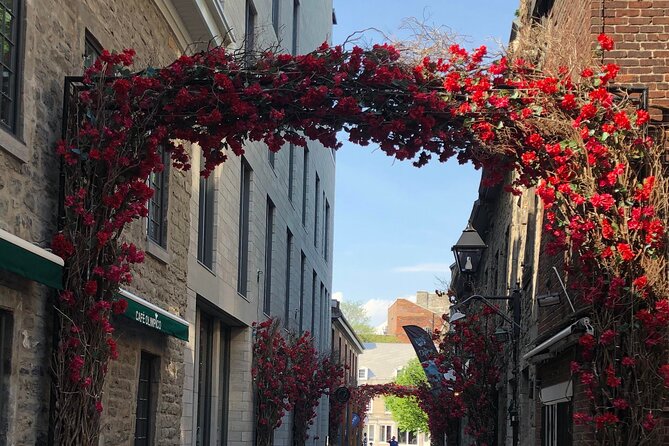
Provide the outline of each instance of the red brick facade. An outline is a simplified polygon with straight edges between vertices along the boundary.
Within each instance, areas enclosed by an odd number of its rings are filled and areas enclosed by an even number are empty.
[[[405,299],[398,299],[388,308],[388,324],[387,335],[397,336],[398,342],[408,343],[409,341],[402,327],[405,325],[413,325],[432,330],[437,329],[441,329],[443,322],[441,315],[431,311]]]
[[[669,39],[669,1],[570,0],[538,1],[529,3],[542,4],[554,3],[549,10],[549,19],[567,35],[573,36],[572,46],[579,52],[588,53],[595,44],[597,35],[603,32],[613,37],[615,41],[615,50],[606,54],[602,62],[618,64],[621,68],[616,84],[628,87],[644,87],[648,89],[649,108],[654,119],[666,121],[668,117],[662,111],[669,103],[669,68],[666,64],[669,54],[667,43]],[[567,348],[556,358],[536,364],[536,380],[544,386],[572,379],[568,364],[576,355],[575,348]],[[561,306],[538,308],[538,337],[554,333],[577,318],[564,298]],[[553,267],[561,271],[561,259],[542,256],[539,260],[536,276],[536,295],[552,292],[559,292],[561,288]],[[573,445],[584,445],[593,443],[594,435],[591,427],[573,425]],[[572,411],[588,411],[589,403],[575,382]],[[541,401],[535,398],[536,444],[541,444]],[[543,238],[542,245],[547,241]]]

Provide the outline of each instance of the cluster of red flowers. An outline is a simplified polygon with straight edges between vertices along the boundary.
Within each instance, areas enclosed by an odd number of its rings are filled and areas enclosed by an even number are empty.
[[[256,396],[256,440],[259,445],[271,444],[274,430],[281,426],[284,415],[289,411],[293,411],[293,437],[296,444],[305,444],[308,438],[308,431],[316,414],[316,409],[322,396],[330,393],[343,378],[343,368],[326,357],[321,356],[314,347],[313,340],[309,332],[288,340],[283,336],[280,322],[275,319],[269,319],[261,323],[254,323],[253,365],[252,372]]]
[[[242,155],[245,141],[263,141],[275,152],[288,142],[305,147],[308,138],[337,149],[337,133],[343,131],[358,145],[378,144],[387,155],[422,166],[433,158],[443,162],[453,157],[485,169],[485,183],[499,183],[511,170],[517,173],[510,192],[533,186],[544,203],[549,254],[570,252],[571,287],[579,292],[579,301],[606,315],[598,318],[597,335],[613,330],[627,310],[635,312],[642,331],[625,334],[643,337],[641,344],[649,348],[668,326],[658,302],[667,297],[648,278],[645,265],[665,249],[667,233],[662,214],[652,204],[660,192],[646,162],[655,145],[644,131],[650,115],[615,97],[608,88],[620,69],[614,64],[584,69],[575,80],[564,67],[555,76],[542,74],[529,62],[515,57],[486,64],[484,46],[471,53],[454,44],[443,59],[426,59],[414,67],[401,61],[399,52],[388,44],[348,51],[325,44],[311,54],[297,56],[266,53],[253,62],[220,48],[182,57],[163,69],[148,69],[134,75],[128,71],[134,52],[104,53],[85,75],[86,88],[76,100],[68,138],[56,146],[64,161],[65,209],[63,231],[53,239],[53,250],[67,260],[66,291],[61,294],[64,326],[62,363],[69,363],[78,355],[84,358],[83,370],[105,369],[108,358],[115,355],[108,322],[112,307],[98,301],[112,302],[118,285],[131,281],[130,264],[142,261],[142,254],[131,245],[119,250],[119,237],[127,224],[147,214],[147,201],[153,193],[146,183],[148,175],[163,169],[158,150],[169,150],[173,165],[184,170],[191,167],[186,143],[197,143],[204,153],[206,176],[230,154]],[[584,356],[583,371],[595,360],[598,370],[606,370],[612,357],[598,352],[622,347],[606,337]],[[70,320],[81,330],[82,345],[74,346],[68,340]],[[612,407],[618,393],[600,392],[596,407]],[[572,126],[574,134],[541,124],[556,117]],[[613,48],[612,40],[603,34],[598,40],[603,51]],[[644,350],[656,360],[643,364],[658,371],[660,354]],[[100,393],[103,384],[95,382],[85,395]],[[600,376],[598,389],[607,386],[607,376]],[[64,392],[85,392],[64,385]],[[616,371],[623,382],[628,376]],[[639,396],[632,404],[643,405]]]

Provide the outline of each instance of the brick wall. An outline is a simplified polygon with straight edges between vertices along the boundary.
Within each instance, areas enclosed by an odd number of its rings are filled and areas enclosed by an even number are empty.
[[[405,325],[415,325],[422,328],[429,328],[430,330],[441,329],[443,321],[440,314],[431,311],[405,299],[398,299],[388,308],[388,335],[396,336],[399,342],[409,342],[408,338],[402,327]]]
[[[648,88],[651,112],[654,119],[666,119],[661,109],[669,104],[669,87],[666,82],[669,69],[665,63],[669,52],[666,48],[666,41],[669,36],[669,1],[567,0],[555,0],[548,20],[566,37],[563,45],[568,47],[581,58],[585,58],[596,45],[596,36],[604,31],[615,39],[615,50],[606,54],[606,58],[599,61],[605,63],[617,63],[621,68],[616,84]],[[561,257],[549,257],[541,254],[536,266],[535,281],[537,295],[552,292],[561,292],[561,287],[553,270],[555,266],[564,277]],[[535,309],[537,320],[537,336],[545,335],[556,331],[574,317],[563,295],[562,305]],[[563,352],[560,357],[537,366],[536,375],[543,385],[549,385],[552,380],[567,380],[570,375],[567,364],[574,356],[574,349]],[[573,426],[574,444],[590,444],[593,440],[592,428],[584,426]],[[576,383],[574,388],[573,411],[587,411],[589,403],[582,390],[580,384]],[[528,19],[532,6],[542,0],[522,0],[521,5],[522,19]],[[536,401],[536,443],[540,443],[541,403]],[[540,247],[537,254],[543,251],[548,238],[539,233]],[[543,218],[540,208],[535,220],[541,226]],[[577,296],[572,294],[577,309],[579,308]],[[529,313],[525,311],[524,316],[529,318]]]

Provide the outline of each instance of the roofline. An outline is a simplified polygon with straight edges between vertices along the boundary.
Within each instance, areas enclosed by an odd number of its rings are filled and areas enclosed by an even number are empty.
[[[334,307],[339,311],[333,312],[332,317],[333,323],[339,323],[336,325],[341,325],[344,333],[348,335],[349,341],[357,347],[359,355],[365,349],[364,345],[347,320],[341,311],[338,306]],[[332,299],[333,302],[337,300]]]

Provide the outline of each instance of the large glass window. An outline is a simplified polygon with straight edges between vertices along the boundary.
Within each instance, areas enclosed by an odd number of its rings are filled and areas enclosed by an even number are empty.
[[[275,206],[269,197],[267,197],[266,212],[266,224],[265,247],[264,293],[263,308],[264,314],[271,315],[271,310],[272,277],[272,271],[273,267],[272,263],[273,245],[274,223]]]
[[[7,402],[9,401],[9,394],[11,371],[12,343],[13,321],[11,312],[0,310],[0,444],[8,444],[7,432],[9,431],[9,422]]]
[[[0,61],[0,125],[11,133],[16,133],[18,116],[18,74],[19,26],[21,22],[22,6],[22,0],[0,0],[0,39],[2,46],[2,53]]]
[[[146,446],[154,444],[154,434],[155,419],[158,373],[159,367],[157,363],[159,359],[155,356],[146,352],[142,351],[140,358],[139,378],[138,383],[136,412],[135,429],[135,446]]]
[[[197,352],[198,356],[197,375],[197,387],[196,446],[207,446],[211,444],[226,444],[227,422],[228,409],[227,404],[229,368],[229,330],[216,318],[200,309],[197,333]]]
[[[330,248],[329,244],[330,236],[330,214],[331,212],[330,205],[327,199],[324,199],[325,203],[324,227],[323,234],[323,257],[327,262],[329,258],[329,252]]]
[[[300,277],[300,290],[299,313],[299,328],[301,333],[304,329],[304,311],[305,289],[305,284],[306,262],[306,257],[304,253],[305,252],[301,252]]]
[[[215,179],[212,172],[209,177],[200,176],[199,189],[198,229],[198,260],[210,270],[213,266],[214,240],[214,208],[215,192],[214,183]],[[205,163],[204,156],[201,156],[200,169],[204,169]]]
[[[167,248],[167,238],[168,202],[169,190],[168,192],[170,159],[169,153],[161,147],[157,150],[164,168],[161,172],[151,172],[149,179],[149,186],[154,190],[154,194],[149,201],[148,206],[149,213],[148,218],[147,232],[149,239],[164,248]]]
[[[205,313],[201,312],[199,321],[198,376],[198,399],[196,435],[196,446],[210,445],[211,425],[211,408],[212,390],[213,340],[214,329],[213,324],[213,319]]]
[[[245,16],[245,48],[248,53],[252,52],[255,48],[255,36],[257,16],[257,12],[251,0],[246,0]]]
[[[309,159],[309,151],[306,147],[304,150],[303,166],[302,191],[302,222],[303,226],[306,226],[307,202],[308,181]]]
[[[238,262],[238,280],[237,291],[246,297],[248,284],[248,260],[250,221],[251,188],[252,170],[249,164],[242,157],[241,168],[240,195],[239,222]]]
[[[311,334],[316,338],[315,326],[317,315],[317,300],[318,302],[317,295],[317,275],[316,271],[313,271],[312,276],[312,287],[311,291],[312,295],[311,310]]]
[[[291,51],[293,55],[297,54],[299,47],[299,22],[300,14],[299,10],[300,4],[300,0],[293,0],[293,10],[292,47]]]
[[[313,241],[315,247],[318,247],[319,222],[320,212],[320,179],[317,173],[315,176],[314,205],[314,234]]]
[[[278,40],[279,37],[279,15],[280,11],[279,6],[280,0],[272,0],[272,22],[273,28],[277,37]]]
[[[287,328],[289,323],[290,313],[290,305],[291,285],[292,263],[293,239],[293,235],[291,231],[287,227],[286,234],[286,259],[285,263],[286,267],[285,272],[285,303],[284,322]]]
[[[293,201],[294,175],[294,163],[295,147],[293,143],[290,143],[289,148],[289,155],[288,178],[288,197],[291,202]]]

